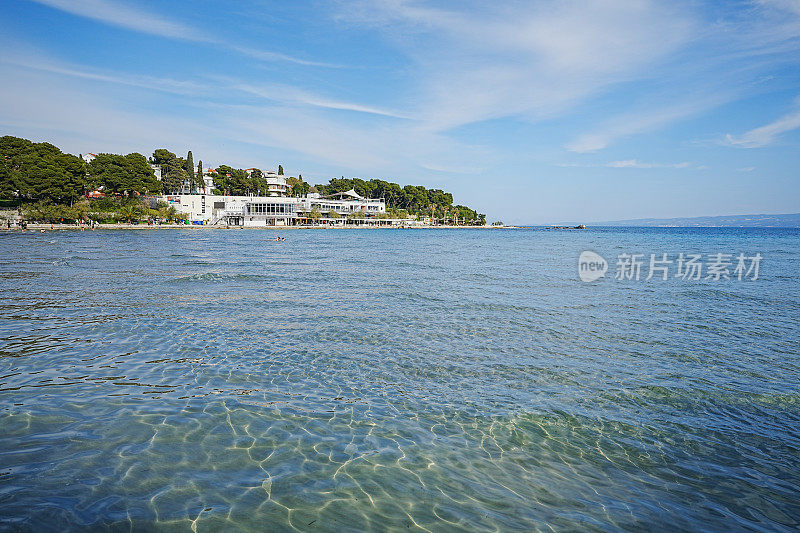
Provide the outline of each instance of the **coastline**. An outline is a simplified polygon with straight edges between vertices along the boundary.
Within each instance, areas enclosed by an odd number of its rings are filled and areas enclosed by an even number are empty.
[[[26,231],[34,231],[38,232],[45,231],[67,230],[78,231],[113,230],[158,230],[179,229],[202,230],[207,229],[230,230],[371,230],[394,229],[408,229],[413,230],[428,229],[520,229],[520,226],[493,226],[489,225],[481,226],[245,226],[200,225],[172,224],[151,225],[143,224],[97,224],[93,230],[87,226],[81,227],[74,224],[47,224],[29,223]],[[15,227],[10,230],[5,228],[0,228],[1,232],[23,232],[19,227]]]

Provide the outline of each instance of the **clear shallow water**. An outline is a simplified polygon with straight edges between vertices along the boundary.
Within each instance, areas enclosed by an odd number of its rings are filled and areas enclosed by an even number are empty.
[[[494,230],[320,230],[281,232],[287,242],[267,242],[270,231],[200,230],[61,232],[0,234],[0,529],[226,530],[526,530],[573,529],[796,530],[800,524],[800,237],[798,230],[622,229],[578,231]],[[755,281],[578,281],[576,261],[583,249],[596,250],[613,265],[619,253],[762,253],[761,277]]]

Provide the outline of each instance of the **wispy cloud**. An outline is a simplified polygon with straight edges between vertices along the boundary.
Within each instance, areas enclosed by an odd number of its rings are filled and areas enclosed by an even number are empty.
[[[749,166],[751,167],[747,167],[739,168],[738,171],[746,173],[754,171],[757,168],[753,166]]]
[[[71,14],[88,18],[110,25],[144,33],[175,39],[203,42],[213,42],[193,29],[183,24],[169,20],[160,16],[112,0],[31,0],[33,1]]]
[[[270,51],[266,51],[248,47],[233,45],[227,45],[233,50],[243,55],[251,57],[258,60],[271,62],[275,61],[292,63],[304,66],[322,67],[331,68],[346,68],[345,65],[303,59],[285,54]]]
[[[674,168],[679,169],[691,167],[691,162],[683,162],[671,164],[655,163],[648,163],[639,161],[635,159],[630,160],[614,161],[606,165],[613,168],[635,168],[639,169],[648,168]]]
[[[180,80],[160,77],[135,75],[105,71],[101,72],[83,66],[48,59],[41,56],[31,55],[18,55],[0,58],[0,64],[11,65],[29,70],[33,70],[66,76],[135,87],[145,89],[184,95],[194,95],[204,91],[204,86],[194,81]]]
[[[595,152],[606,148],[618,140],[635,135],[655,130],[678,120],[696,115],[735,98],[733,93],[720,92],[697,97],[675,104],[658,104],[654,101],[649,102],[640,109],[611,118],[594,131],[579,136],[565,145],[566,150],[580,153]]]
[[[727,134],[723,143],[727,145],[742,148],[758,148],[766,146],[773,143],[780,135],[796,129],[800,128],[800,109],[798,109],[781,117],[773,122],[751,130],[741,135],[737,136]]]
[[[407,115],[396,111],[354,103],[325,98],[301,89],[284,85],[274,84],[261,84],[257,85],[243,84],[237,84],[232,87],[240,91],[274,101],[295,104],[299,104],[329,109],[350,111],[402,119],[411,118]]]
[[[565,167],[596,168],[623,168],[646,169],[663,168],[684,169],[693,167],[692,162],[666,163],[644,162],[635,159],[621,160],[595,164],[573,163],[561,163],[556,166]]]
[[[463,174],[480,174],[486,169],[479,167],[453,166],[444,166],[436,164],[432,164],[422,163],[420,166],[425,169],[437,172]]]
[[[147,34],[178,40],[202,43],[223,47],[252,58],[263,61],[271,61],[288,62],[306,66],[340,68],[340,65],[314,61],[296,57],[278,52],[262,50],[227,42],[210,36],[210,33],[141,9],[130,6],[116,0],[30,0],[37,3],[78,16],[88,18],[109,25]]]
[[[464,3],[445,9],[421,2],[387,0],[347,4],[342,18],[352,23],[377,27],[411,58],[419,82],[417,100],[430,128],[439,131],[499,117],[517,116],[535,120],[557,114],[617,82],[637,77],[637,70],[654,63],[685,44],[691,37],[692,19],[679,11],[658,3],[645,0],[635,2],[590,0],[585,2],[495,2],[489,7],[478,7],[473,3]]]

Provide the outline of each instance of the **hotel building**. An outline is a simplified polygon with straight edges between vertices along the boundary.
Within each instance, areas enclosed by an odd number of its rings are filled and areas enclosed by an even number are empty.
[[[165,201],[187,216],[190,221],[196,223],[251,227],[314,225],[342,226],[349,225],[397,225],[403,222],[376,216],[387,211],[384,199],[368,199],[357,194],[354,190],[323,196],[317,193],[311,193],[305,197],[289,197],[279,194],[277,189],[274,196],[236,196],[201,194],[163,195],[157,199]],[[281,175],[276,186],[285,181]]]

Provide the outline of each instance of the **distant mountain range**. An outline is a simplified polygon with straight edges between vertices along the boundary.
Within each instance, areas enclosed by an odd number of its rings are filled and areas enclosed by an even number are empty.
[[[602,222],[593,223],[594,226],[629,226],[668,227],[783,227],[796,228],[800,227],[800,213],[792,214],[761,214],[693,217],[685,218],[674,218],[658,219],[652,218]]]

